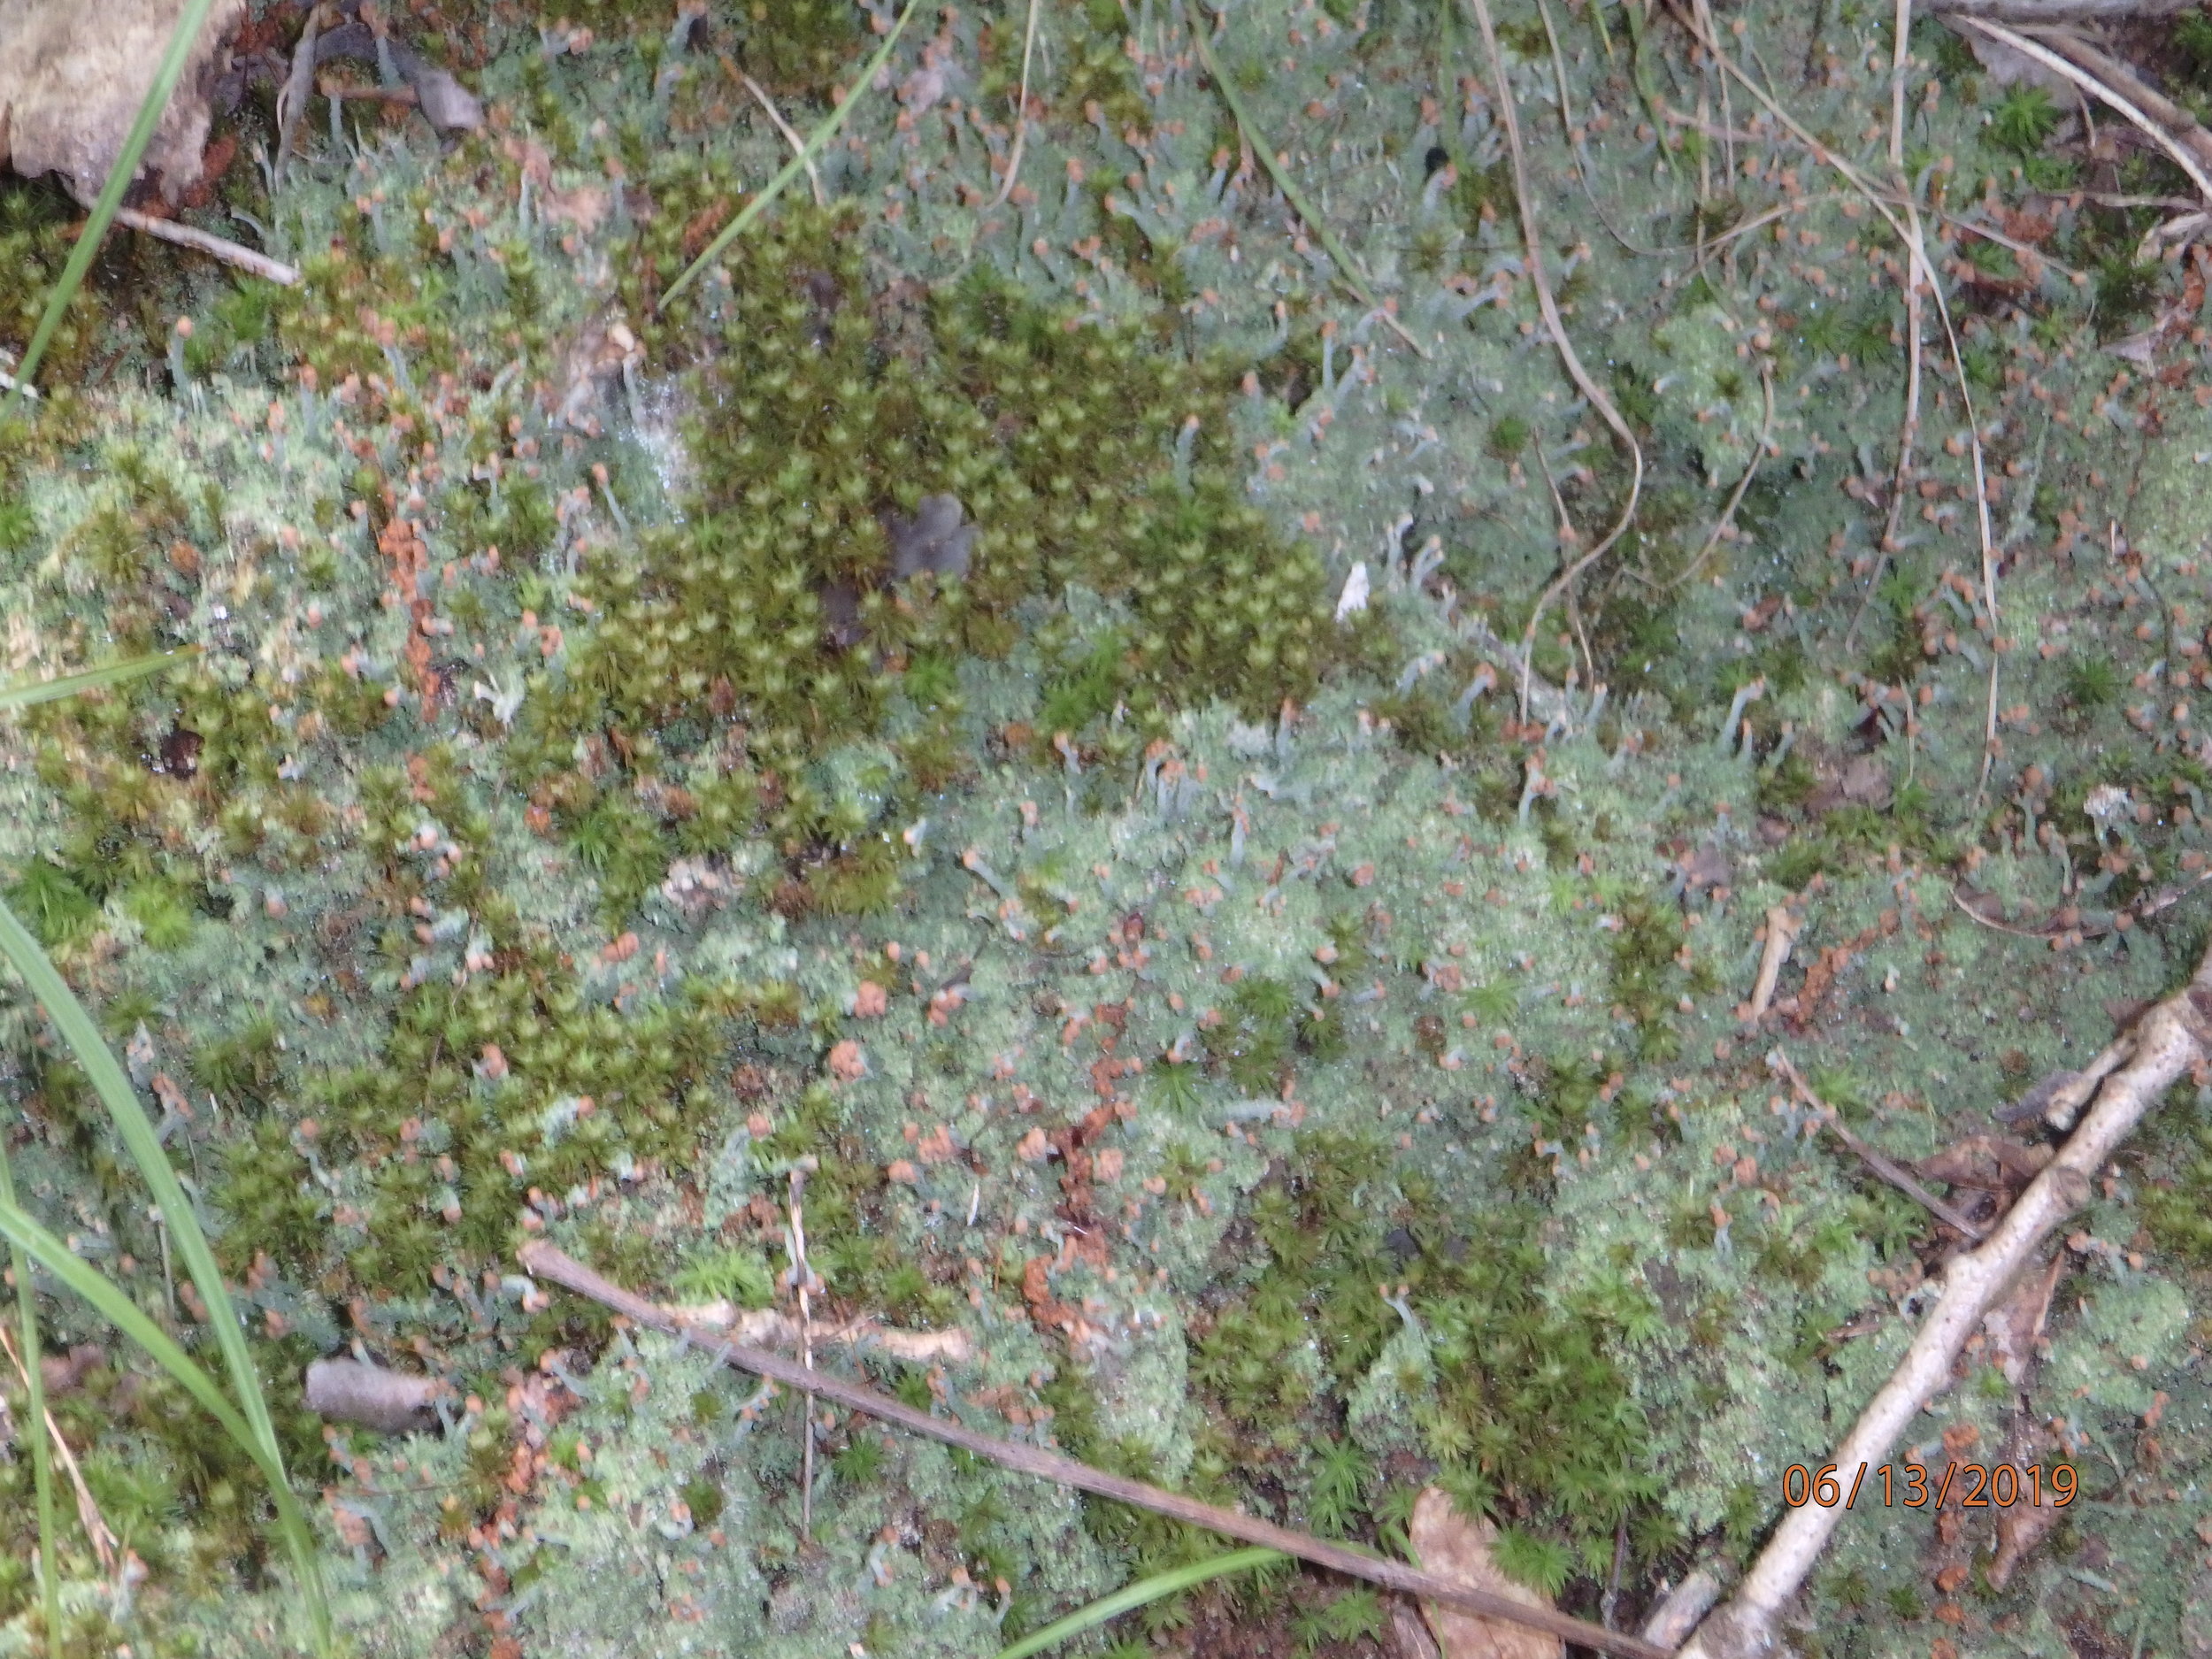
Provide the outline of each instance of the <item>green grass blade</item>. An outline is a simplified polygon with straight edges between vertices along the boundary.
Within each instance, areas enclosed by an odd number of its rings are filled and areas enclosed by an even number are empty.
[[[92,1019],[33,936],[4,902],[0,904],[0,954],[13,964],[55,1025],[92,1084],[156,1199],[172,1240],[201,1294],[256,1449],[256,1459],[272,1472],[280,1517],[292,1502],[274,1430],[238,1318],[196,1216],[129,1081],[110,1051]],[[286,1525],[288,1543],[293,1545],[301,1581],[310,1598],[320,1647],[328,1648],[328,1610],[312,1543],[303,1530]]]
[[[1089,1604],[1001,1649],[995,1659],[1022,1659],[1080,1634],[1128,1611],[1216,1578],[1290,1559],[1280,1552],[1266,1548],[1254,1548],[1225,1554],[1140,1580]]]
[[[51,1449],[45,1429],[45,1407],[40,1344],[29,1255],[19,1245],[11,1251],[20,1317],[20,1351],[25,1372],[27,1405],[25,1433],[31,1442],[36,1501],[43,1612],[50,1659],[62,1659],[65,1647],[61,1623]],[[0,1135],[0,1204],[13,1205],[14,1197],[4,1135]]]
[[[0,711],[60,699],[98,687],[123,683],[165,671],[201,654],[201,648],[194,644],[175,652],[150,655],[40,681],[22,681],[0,687]]]
[[[905,9],[844,100],[810,134],[799,152],[731,222],[667,289],[658,303],[662,308],[716,258],[781,194],[836,133],[887,62],[895,45],[918,4],[918,0],[909,0]]]
[[[102,192],[46,304],[36,328],[13,374],[13,384],[0,404],[0,426],[12,416],[24,388],[31,385],[38,365],[84,279],[140,163],[210,12],[213,0],[187,0],[163,58]]]
[[[81,1297],[163,1367],[212,1416],[238,1446],[256,1463],[270,1484],[280,1528],[296,1558],[309,1568],[311,1598],[320,1647],[328,1651],[327,1618],[314,1545],[304,1514],[291,1490],[280,1458],[259,1438],[205,1371],[117,1286],[80,1258],[11,1201],[0,1200],[0,1230],[19,1256],[27,1255]]]

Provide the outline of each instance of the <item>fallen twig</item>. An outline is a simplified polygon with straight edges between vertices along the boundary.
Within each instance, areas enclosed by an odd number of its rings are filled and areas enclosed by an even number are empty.
[[[687,1335],[712,1358],[799,1391],[810,1391],[856,1411],[953,1446],[1010,1469],[1167,1516],[1228,1536],[1281,1551],[1349,1577],[1553,1634],[1564,1640],[1628,1659],[1667,1659],[1666,1649],[1640,1639],[1548,1609],[1531,1608],[1507,1597],[1460,1586],[1394,1561],[1366,1555],[1279,1525],[1103,1471],[1058,1454],[983,1433],[827,1372],[809,1371],[796,1361],[761,1350],[705,1340],[667,1310],[605,1279],[549,1243],[533,1240],[521,1246],[517,1257],[527,1271],[604,1306],[641,1325],[672,1335]]]
[[[1916,1201],[1942,1222],[1967,1238],[1978,1241],[1985,1238],[1987,1231],[1929,1189],[1909,1171],[1866,1142],[1842,1124],[1839,1115],[1814,1091],[1789,1058],[1778,1047],[1769,1056],[1769,1066],[1786,1079],[1801,1100],[1819,1115],[1823,1124],[1876,1175]]]
[[[2153,118],[2139,100],[2148,88],[2122,67],[2070,37],[2063,42],[2064,52],[1980,17],[1961,16],[1956,22],[2025,56],[2112,107],[2172,158],[2190,178],[2208,203],[2212,203],[2212,173],[2208,172],[2208,157],[2198,154]],[[2134,83],[2124,91],[2076,61],[2085,55],[2094,58],[2108,76]]]
[[[1947,1264],[1941,1294],[1900,1364],[1838,1448],[1832,1460],[1845,1476],[1883,1460],[1924,1405],[1950,1383],[1955,1358],[2061,1221],[2089,1198],[2093,1177],[2174,1081],[2212,1054],[2212,954],[2207,955],[2186,987],[2149,1009],[2134,1026],[2129,1059],[2106,1078],[2080,1127],[2009,1208],[1985,1243]],[[1815,1503],[1789,1510],[1729,1602],[1701,1624],[1678,1659],[1747,1659],[1779,1651],[1779,1615],[1796,1594],[1842,1516],[1841,1509]]]
[[[1766,934],[1753,992],[1747,1008],[1747,1021],[1755,1023],[1768,1012],[1778,987],[1779,972],[1789,958],[1793,942],[1803,924],[1784,904],[1769,908],[1766,917]]]
[[[158,219],[134,209],[119,208],[115,215],[117,222],[139,232],[172,243],[197,250],[265,280],[286,286],[296,286],[301,279],[297,269],[231,241],[191,226],[169,219]]]

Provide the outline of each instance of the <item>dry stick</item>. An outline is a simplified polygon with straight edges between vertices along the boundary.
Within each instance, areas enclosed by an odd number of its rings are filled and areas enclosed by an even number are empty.
[[[1966,1217],[1957,1208],[1937,1195],[1903,1167],[1861,1139],[1842,1124],[1839,1115],[1813,1090],[1786,1054],[1778,1047],[1769,1057],[1769,1064],[1789,1082],[1794,1093],[1820,1116],[1823,1124],[1875,1174],[1922,1205],[1944,1224],[1978,1243],[1987,1236],[1987,1229]]]
[[[298,125],[312,91],[321,10],[320,5],[312,5],[294,54],[287,82],[280,88],[277,103],[279,133],[276,154],[271,171],[272,183],[280,183],[286,162],[293,147]]]
[[[158,219],[131,208],[119,208],[115,214],[115,222],[157,239],[200,251],[263,279],[283,286],[295,286],[301,280],[298,269],[206,231],[172,220]]]
[[[2132,66],[2109,57],[2070,30],[2037,30],[2037,35],[2084,70],[2134,104],[2203,163],[2212,164],[2212,135],[2188,110],[2172,101],[2143,81]]]
[[[2062,76],[2077,87],[2105,102],[2158,145],[2187,173],[2208,203],[2212,201],[2212,175],[2208,175],[2207,164],[2153,119],[2139,104],[2065,56],[2008,27],[1973,16],[1962,16],[1956,20],[1986,37],[2024,54],[2046,68]]]
[[[1523,644],[1518,710],[1523,722],[1528,716],[1534,643],[1540,618],[1550,603],[1624,535],[1633,520],[1645,470],[1640,448],[1610,398],[1586,373],[1568,336],[1547,279],[1511,87],[1504,70],[1486,0],[1465,0],[1483,35],[1497,92],[1500,117],[1507,135],[1530,280],[1551,337],[1573,381],[1631,451],[1633,467],[1631,489],[1620,518],[1604,537],[1541,592],[1527,624]]]
[[[73,1484],[80,1521],[94,1549],[104,1575],[113,1578],[119,1571],[115,1537],[106,1525],[70,1448],[49,1407],[43,1413],[45,1428],[60,1461]],[[0,1325],[0,1346],[27,1387],[29,1378],[24,1363],[4,1325]],[[43,1568],[49,1574],[59,1571],[58,1563],[47,1562]]]
[[[2106,1079],[2088,1115],[2061,1150],[2012,1204],[1984,1244],[1954,1259],[1944,1273],[1942,1293],[1892,1377],[1866,1409],[1831,1459],[1846,1477],[1885,1459],[1925,1404],[1950,1383],[1955,1358],[2049,1234],[2090,1195],[2092,1179],[2173,1082],[2212,1053],[2212,955],[2207,956],[2185,989],[2148,1010],[2134,1027],[2132,1056]],[[1779,1650],[1779,1615],[1798,1592],[1842,1516],[1841,1509],[1809,1504],[1788,1511],[1730,1601],[1705,1622],[1682,1649],[1677,1659],[1749,1659]]]
[[[1024,1474],[1148,1509],[1242,1541],[1271,1548],[1337,1572],[1395,1591],[1550,1633],[1564,1640],[1628,1659],[1668,1659],[1666,1648],[1556,1612],[1441,1578],[1387,1558],[1367,1555],[1246,1515],[1101,1471],[1063,1455],[978,1432],[828,1372],[812,1372],[780,1355],[718,1341],[654,1303],[610,1282],[547,1242],[534,1240],[521,1246],[517,1257],[526,1270],[665,1335],[688,1336],[694,1347],[714,1359],[794,1388],[812,1391],[848,1409],[949,1445]]]
[[[1888,152],[1892,171],[1902,176],[1904,157],[1903,146],[1906,73],[1909,60],[1909,44],[1912,0],[1896,0],[1893,27],[1892,79],[1892,113]]]
[[[1945,0],[1939,12],[1947,19],[1984,18],[2019,24],[2055,24],[2104,19],[2138,22],[2159,16],[2174,16],[2194,9],[2200,0]]]
[[[789,125],[765,90],[752,77],[739,69],[725,53],[721,58],[724,67],[748,88],[804,165],[816,205],[820,208],[827,205],[827,199],[813,158],[807,151],[805,139]]]
[[[1039,0],[1029,0],[1021,75],[1015,114],[1015,135],[1010,153],[1005,180],[989,206],[995,208],[1007,201],[1016,183],[1023,154],[1027,124],[1027,104],[1032,55],[1035,39],[1040,6]]]

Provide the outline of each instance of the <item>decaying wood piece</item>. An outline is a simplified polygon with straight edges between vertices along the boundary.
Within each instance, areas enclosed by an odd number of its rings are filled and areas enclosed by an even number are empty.
[[[1372,1556],[1259,1519],[1105,1471],[1055,1453],[972,1430],[830,1372],[808,1370],[795,1358],[709,1339],[700,1346],[712,1358],[800,1392],[810,1392],[847,1409],[953,1446],[1014,1471],[1154,1511],[1228,1537],[1272,1548],[1367,1583],[1532,1629],[1622,1659],[1667,1659],[1667,1650],[1650,1642],[1494,1592],[1462,1585],[1386,1558]],[[534,1240],[521,1246],[517,1257],[526,1271],[607,1307],[643,1326],[672,1335],[702,1336],[663,1307],[610,1282],[547,1242]]]
[[[328,1420],[352,1423],[382,1432],[400,1433],[434,1426],[434,1402],[448,1387],[437,1379],[397,1371],[351,1359],[323,1359],[311,1363],[305,1372],[304,1402],[310,1410]]]
[[[2127,1061],[2107,1076],[2078,1128],[1976,1249],[1954,1258],[1944,1275],[1943,1290],[1900,1364],[1832,1456],[1846,1485],[1861,1468],[1883,1463],[1922,1407],[1951,1382],[1955,1360],[1966,1341],[2010,1294],[2045,1240],[2089,1194],[2093,1178],[2171,1084],[2212,1054],[2212,955],[2207,955],[2185,989],[2148,1009],[2137,1022]],[[1841,1508],[1809,1504],[1788,1512],[1732,1598],[1701,1624],[1681,1651],[1681,1659],[1758,1659],[1782,1651],[1780,1620],[1843,1516]]]
[[[1987,1571],[1992,1587],[2003,1590],[2020,1564],[2056,1525],[2062,1515],[2056,1494],[2027,1477],[2029,1469],[2049,1463],[2055,1439],[2046,1423],[2029,1409],[2028,1392],[2039,1360],[2039,1347],[2051,1299],[2067,1263],[2062,1250],[2039,1272],[2025,1273],[2008,1301],[1985,1322],[1992,1349],[2003,1374],[2015,1389],[2014,1410],[1999,1460],[2021,1471],[2019,1489],[2024,1495],[2013,1504],[1998,1508],[1994,1517],[1998,1548]]]
[[[1755,1024],[1767,1013],[1778,987],[1780,971],[1789,959],[1794,941],[1803,924],[1784,905],[1775,905],[1768,909],[1763,952],[1753,991],[1743,1017]]]
[[[101,191],[143,102],[183,11],[182,0],[0,0],[0,159],[27,178],[55,172],[80,201],[89,204]],[[141,164],[142,174],[157,177],[170,201],[198,180],[211,119],[209,93],[222,67],[222,50],[244,9],[244,0],[216,0]]]

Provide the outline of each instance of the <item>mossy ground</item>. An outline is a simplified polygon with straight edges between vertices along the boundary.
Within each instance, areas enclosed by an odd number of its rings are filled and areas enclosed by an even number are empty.
[[[190,643],[205,654],[158,680],[27,712],[0,736],[0,877],[149,1091],[250,1316],[301,1480],[319,1489],[349,1641],[386,1653],[978,1653],[1206,1540],[842,1418],[821,1421],[811,1539],[801,1537],[797,1408],[521,1278],[511,1247],[541,1235],[652,1294],[786,1305],[787,1173],[802,1159],[818,1311],[965,1333],[963,1362],[850,1361],[907,1399],[1318,1531],[1393,1548],[1425,1482],[1498,1517],[1507,1568],[1578,1612],[1632,1617],[1695,1561],[1741,1562],[1901,1351],[1936,1225],[1806,1130],[1763,1060],[1777,1045],[1893,1156],[1932,1155],[2179,979],[2202,953],[2208,755],[2193,723],[2212,591],[2196,456],[2212,451],[2197,257],[2139,259],[2163,164],[2090,153],[2062,109],[1991,85],[1940,28],[1916,36],[1907,143],[1966,373],[1930,322],[1919,460],[1885,551],[1902,389],[1901,250],[1665,25],[1594,1],[1499,15],[1565,323],[1638,437],[1647,473],[1634,530],[1540,622],[1527,710],[1513,653],[1573,521],[1586,546],[1625,501],[1630,463],[1561,372],[1531,294],[1486,65],[1464,19],[1415,0],[1233,7],[1214,48],[1263,132],[1240,134],[1171,8],[1043,0],[1021,175],[1001,204],[1025,7],[927,11],[818,168],[681,296],[658,297],[788,152],[735,71],[807,127],[872,50],[882,7],[591,4],[411,26],[487,99],[488,129],[443,150],[404,111],[316,110],[280,189],[240,162],[187,217],[247,213],[307,280],[278,292],[154,243],[118,242],[74,311],[43,401],[0,457],[0,579],[12,673]],[[1997,1592],[1985,1516],[1881,1509],[1846,1522],[1794,1638],[1807,1654],[2174,1651],[2202,1629],[2211,1166],[2193,1085],[2128,1148],[2078,1219],[2039,1376],[2022,1400],[1978,1353],[1926,1421],[1924,1455],[1993,1453],[2018,1416],[2083,1471],[2082,1510]],[[149,1570],[126,1606],[69,1544],[72,1651],[267,1653],[297,1640],[249,1471],[119,1352],[57,1399],[103,1514]],[[40,1213],[190,1341],[204,1338],[88,1094],[19,995],[0,1010],[11,1153]],[[1751,5],[1732,39],[1809,129],[1886,177],[1889,11]],[[1118,1631],[1131,1650],[1374,1653],[1386,1609],[1356,1587],[1281,1573],[1174,1601]],[[451,1432],[381,1441],[303,1414],[302,1365],[352,1346],[455,1382]],[[44,186],[0,189],[0,344],[19,345],[72,221]],[[0,1651],[39,1641],[21,1458],[0,1466]],[[1274,145],[1422,354],[1348,289],[1244,150]],[[1774,1012],[1740,1025],[1772,906],[1803,921]],[[965,559],[899,565],[930,498],[960,502]],[[1997,558],[1982,568],[1965,398],[1983,438]],[[55,1350],[100,1333],[59,1296],[42,1302]],[[1648,123],[1705,92],[1719,136]],[[223,131],[273,147],[261,93]],[[1335,614],[1356,562],[1373,597]]]

